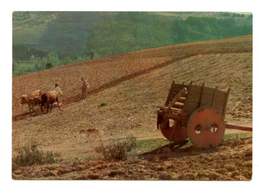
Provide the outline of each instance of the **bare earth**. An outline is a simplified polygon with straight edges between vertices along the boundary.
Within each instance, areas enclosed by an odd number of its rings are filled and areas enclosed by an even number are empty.
[[[95,148],[100,142],[100,138],[107,139],[131,135],[137,138],[137,140],[162,139],[160,132],[156,130],[156,114],[157,106],[163,105],[172,81],[201,83],[205,82],[207,86],[217,87],[224,90],[231,86],[231,92],[227,107],[226,121],[251,126],[252,122],[252,55],[251,36],[239,38],[179,45],[145,50],[75,65],[64,66],[46,71],[15,77],[13,81],[13,115],[21,114],[24,108],[19,105],[18,97],[22,94],[38,88],[45,89],[51,88],[55,80],[59,80],[65,95],[63,99],[65,103],[63,112],[56,110],[49,114],[25,117],[21,120],[13,120],[13,157],[22,146],[32,143],[39,145],[42,150],[57,152],[61,157],[61,162],[57,164],[14,168],[13,177],[17,179],[150,179],[173,179],[222,180],[250,180],[252,173],[252,134],[247,134],[246,139],[233,139],[227,140],[220,146],[214,150],[201,151],[191,148],[186,148],[174,151],[160,151],[161,155],[154,153],[143,155],[137,154],[132,156],[126,161],[107,162],[95,153]],[[92,88],[86,100],[82,101],[72,101],[74,97],[80,92],[80,81],[77,81],[81,74],[85,74]],[[98,134],[88,132],[89,129],[97,129]],[[227,130],[227,133],[235,133],[235,130]]]
[[[24,167],[18,169],[14,171],[13,176],[16,179],[83,179],[105,179],[148,180],[223,180],[250,180],[252,175],[251,171],[252,167],[252,141],[250,137],[246,139],[234,140],[227,141],[222,145],[215,149],[207,150],[198,150],[191,147],[176,150],[172,151],[168,148],[144,155],[139,158],[123,161],[115,161],[109,162],[101,160],[93,160],[70,164],[60,163],[62,164],[40,166]]]

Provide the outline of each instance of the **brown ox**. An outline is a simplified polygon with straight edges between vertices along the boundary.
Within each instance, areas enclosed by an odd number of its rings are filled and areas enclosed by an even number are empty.
[[[51,111],[54,106],[57,106],[61,111],[62,109],[61,110],[62,103],[58,101],[60,100],[57,98],[63,94],[61,90],[60,91],[58,90],[53,90],[49,91],[47,93],[43,93],[41,96],[41,108],[42,112],[44,107],[48,108],[47,109],[47,112]]]
[[[34,106],[42,104],[41,103],[41,97],[42,93],[41,90],[36,90],[34,91],[30,94],[25,94],[20,97],[20,102],[22,105],[27,104],[29,109],[29,112],[34,112],[35,110],[34,111]]]

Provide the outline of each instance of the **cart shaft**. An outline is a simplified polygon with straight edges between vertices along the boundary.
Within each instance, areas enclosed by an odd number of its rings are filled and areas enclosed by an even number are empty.
[[[252,131],[252,127],[244,126],[233,124],[225,124],[225,126],[226,128],[239,130],[246,131]]]

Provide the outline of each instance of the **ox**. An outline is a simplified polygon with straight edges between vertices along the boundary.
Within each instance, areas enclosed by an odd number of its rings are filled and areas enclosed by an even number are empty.
[[[56,89],[55,89],[42,94],[41,97],[41,108],[42,112],[44,107],[46,107],[47,108],[47,112],[51,111],[54,106],[56,106],[60,109],[58,110],[62,110],[61,108],[62,104],[63,103],[59,102],[59,96],[62,96],[63,94],[63,93],[60,88]]]
[[[41,97],[42,93],[41,90],[36,90],[34,91],[30,94],[25,94],[20,97],[20,102],[22,105],[27,104],[28,106],[29,112],[31,112],[31,113],[35,111],[34,108],[34,106],[42,104],[41,103]]]

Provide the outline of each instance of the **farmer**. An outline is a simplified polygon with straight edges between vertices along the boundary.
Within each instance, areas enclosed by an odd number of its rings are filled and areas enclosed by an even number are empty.
[[[57,100],[57,104],[59,102],[61,102],[61,97],[63,96],[63,92],[58,84],[59,83],[55,83],[55,85],[54,92],[55,90],[58,98]]]
[[[54,89],[58,94],[59,96],[63,96],[63,93],[61,89],[57,83],[55,83],[55,88]]]
[[[86,78],[85,80],[82,76],[81,78],[82,85],[81,88],[82,92],[81,95],[81,99],[85,99],[87,94],[87,90],[90,86]]]

